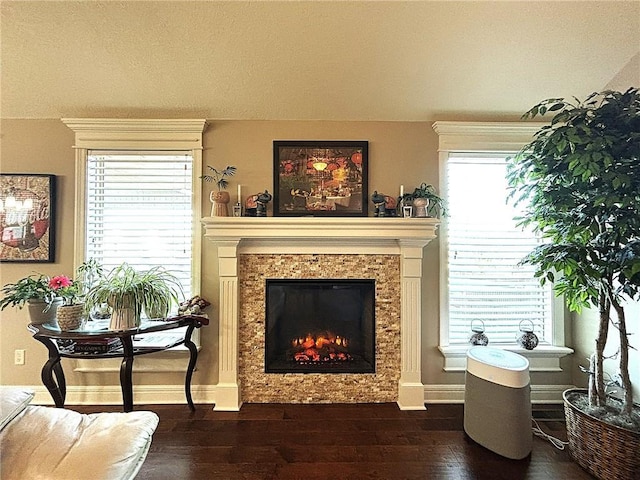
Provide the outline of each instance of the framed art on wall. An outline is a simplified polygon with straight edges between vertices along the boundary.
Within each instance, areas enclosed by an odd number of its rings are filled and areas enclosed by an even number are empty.
[[[274,170],[274,216],[367,216],[368,198],[368,141],[273,141]]]
[[[54,262],[55,250],[55,175],[43,174],[0,174],[0,262],[20,262],[25,263],[34,262],[49,263]]]

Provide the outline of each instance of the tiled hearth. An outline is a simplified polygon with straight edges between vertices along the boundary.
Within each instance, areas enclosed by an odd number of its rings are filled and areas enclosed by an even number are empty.
[[[422,248],[436,236],[437,220],[422,218],[319,218],[307,217],[291,218],[269,217],[260,218],[208,217],[203,219],[207,238],[216,244],[220,293],[219,304],[219,382],[216,388],[216,410],[238,410],[243,402],[266,403],[397,402],[401,409],[424,409],[424,387],[421,381],[421,324]],[[376,374],[268,374],[264,373],[265,283],[266,278],[368,278],[376,280]]]

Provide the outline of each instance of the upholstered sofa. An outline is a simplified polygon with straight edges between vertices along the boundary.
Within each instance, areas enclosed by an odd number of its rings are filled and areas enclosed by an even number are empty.
[[[146,411],[123,413],[116,412],[89,414],[83,414],[67,409],[29,405],[35,394],[31,391],[3,386],[0,390],[0,479],[5,480],[104,480],[133,479],[145,460],[159,419],[155,413]]]

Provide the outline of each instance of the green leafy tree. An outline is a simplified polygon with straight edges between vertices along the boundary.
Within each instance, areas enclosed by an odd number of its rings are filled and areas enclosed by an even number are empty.
[[[605,384],[603,374],[604,349],[611,326],[619,332],[619,366],[624,392],[624,400],[621,413],[630,418],[632,410],[632,392],[628,364],[629,346],[624,301],[639,299],[640,284],[640,98],[637,87],[623,92],[607,91],[591,94],[584,102],[559,98],[544,100],[525,113],[524,118],[553,114],[551,122],[540,129],[531,142],[508,162],[508,176],[512,201],[525,205],[525,212],[518,222],[523,226],[533,226],[545,242],[532,251],[523,261],[536,267],[541,283],[553,282],[556,295],[564,295],[569,309],[578,312],[584,307],[596,307],[599,311],[599,324],[595,347],[595,358],[590,369],[589,397],[591,406],[603,406],[606,402]]]

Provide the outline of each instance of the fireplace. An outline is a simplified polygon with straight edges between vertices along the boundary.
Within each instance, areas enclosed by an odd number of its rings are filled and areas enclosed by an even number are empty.
[[[348,403],[396,401],[401,409],[424,409],[421,350],[423,247],[435,237],[438,220],[429,218],[387,218],[309,217],[283,218],[207,217],[202,220],[206,230],[205,236],[215,244],[219,294],[218,307],[219,334],[218,379],[215,391],[215,410],[237,411],[244,402],[277,403]],[[266,283],[267,279],[336,279],[373,279],[375,283],[375,346],[374,373],[265,373]],[[310,331],[297,338],[305,343],[309,332],[316,346],[319,334]],[[334,337],[345,335],[333,332]]]
[[[266,279],[265,373],[375,373],[375,280],[369,279]]]

